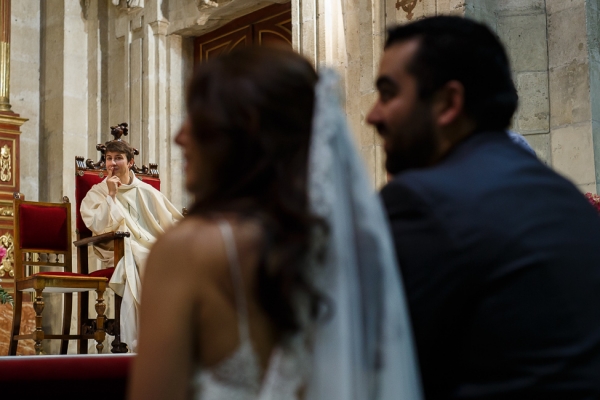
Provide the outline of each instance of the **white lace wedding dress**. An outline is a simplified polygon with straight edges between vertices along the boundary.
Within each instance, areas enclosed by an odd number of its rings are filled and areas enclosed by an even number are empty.
[[[276,400],[296,399],[301,387],[306,381],[306,369],[308,357],[305,349],[300,344],[300,335],[284,347],[280,346],[273,351],[263,380],[258,356],[251,342],[246,299],[241,274],[240,265],[234,238],[231,227],[227,221],[221,219],[219,226],[226,248],[233,284],[238,315],[238,321],[240,344],[238,348],[233,354],[213,368],[199,368],[194,379],[193,386],[196,400]]]

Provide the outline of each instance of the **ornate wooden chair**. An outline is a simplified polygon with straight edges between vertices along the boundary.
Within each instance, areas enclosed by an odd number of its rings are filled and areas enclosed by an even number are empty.
[[[105,339],[104,322],[105,305],[103,296],[108,281],[106,277],[85,275],[72,272],[71,206],[67,197],[63,197],[63,203],[45,203],[24,201],[19,194],[15,192],[14,207],[14,304],[13,323],[9,348],[9,355],[16,355],[18,340],[31,339],[35,341],[35,354],[41,354],[43,339],[61,339],[60,353],[66,354],[69,340],[78,340],[83,343],[92,338],[96,340],[96,348],[100,354]],[[93,335],[70,335],[72,305],[72,293],[77,292],[88,292],[94,290],[98,295],[95,308],[97,313]],[[42,328],[42,315],[44,308],[44,301],[42,296],[44,292],[64,294],[62,334],[46,334]],[[31,334],[21,335],[20,330],[22,304],[24,292],[32,293],[34,300],[33,304],[36,315],[36,328]],[[59,272],[41,271],[46,267],[60,267],[64,270]]]
[[[85,274],[89,273],[88,245],[105,244],[113,241],[114,251],[114,265],[118,264],[119,260],[124,256],[124,238],[129,236],[129,232],[111,232],[100,235],[94,236],[84,223],[80,211],[81,203],[92,186],[102,181],[107,174],[105,163],[105,145],[99,143],[96,147],[101,154],[99,162],[93,162],[90,158],[85,161],[83,157],[75,156],[76,180],[76,231],[78,240],[74,243],[77,248],[78,271]],[[128,345],[120,340],[120,313],[122,298],[115,293],[115,318],[106,320],[106,332],[116,338],[111,344],[111,353],[128,353]],[[149,168],[143,165],[139,169],[135,164],[132,168],[137,178],[160,190],[160,182],[157,164],[151,164]],[[82,316],[83,325],[79,328],[85,332],[94,332],[94,321],[88,318],[87,313],[89,302],[87,298],[81,296],[79,303],[79,311]],[[122,135],[128,135],[127,123],[111,127],[111,133],[116,140],[120,139]],[[114,267],[93,272],[96,274],[100,274],[110,280],[115,269]],[[87,349],[80,343],[79,353],[86,353]],[[139,155],[138,151],[134,148],[134,155]]]

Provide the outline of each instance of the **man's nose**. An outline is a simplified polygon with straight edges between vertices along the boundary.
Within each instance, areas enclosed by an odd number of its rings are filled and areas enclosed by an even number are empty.
[[[376,125],[380,120],[379,113],[377,109],[377,104],[374,104],[369,112],[366,117],[366,122],[372,125]]]

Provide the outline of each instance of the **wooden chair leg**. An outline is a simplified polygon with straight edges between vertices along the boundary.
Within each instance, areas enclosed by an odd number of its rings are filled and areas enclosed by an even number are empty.
[[[42,294],[44,289],[35,289],[35,299],[33,305],[36,315],[35,319],[36,321],[36,328],[33,334],[33,338],[35,342],[34,348],[37,356],[43,353],[42,348],[42,342],[44,339],[44,332],[42,328],[42,313],[44,309],[45,305]]]
[[[79,292],[78,297],[78,318],[77,320],[79,324],[78,329],[78,334],[82,335],[87,332],[84,326],[88,324],[89,320],[89,301],[90,291],[86,292]],[[88,339],[80,339],[78,345],[78,354],[88,354]]]
[[[122,297],[116,294],[115,295],[115,309],[114,328],[115,338],[111,344],[112,347],[111,350],[112,353],[128,353],[129,349],[127,344],[121,341],[120,330],[121,325],[120,324],[121,320],[120,315],[121,315],[121,311]]]
[[[105,289],[97,289],[96,292],[98,296],[96,302],[95,309],[97,313],[96,325],[96,329],[94,333],[94,338],[97,342],[96,347],[98,353],[101,354],[104,346],[103,343],[106,335],[104,327],[106,305],[104,303],[104,299],[103,297]]]
[[[69,335],[70,331],[72,312],[72,305],[73,293],[65,293],[63,297],[63,314],[62,335]],[[68,347],[69,341],[68,339],[61,340],[60,354],[67,354]]]
[[[18,346],[18,340],[15,339],[16,336],[20,334],[20,329],[22,309],[22,301],[23,293],[19,291],[15,290],[14,295],[13,316],[11,336],[9,347],[8,355],[16,355],[17,350]]]

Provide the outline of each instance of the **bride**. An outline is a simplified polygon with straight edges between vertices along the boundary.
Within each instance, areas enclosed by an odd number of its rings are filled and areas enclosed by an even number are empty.
[[[188,117],[175,141],[183,148],[186,161],[186,188],[196,197],[189,216],[159,239],[151,253],[144,278],[139,347],[130,388],[131,399],[199,399],[248,400],[421,399],[421,392],[405,301],[387,225],[379,200],[369,183],[351,140],[339,102],[336,75],[326,69],[318,76],[308,61],[292,51],[269,48],[251,48],[232,52],[203,64],[196,72],[188,89],[187,102]]]

